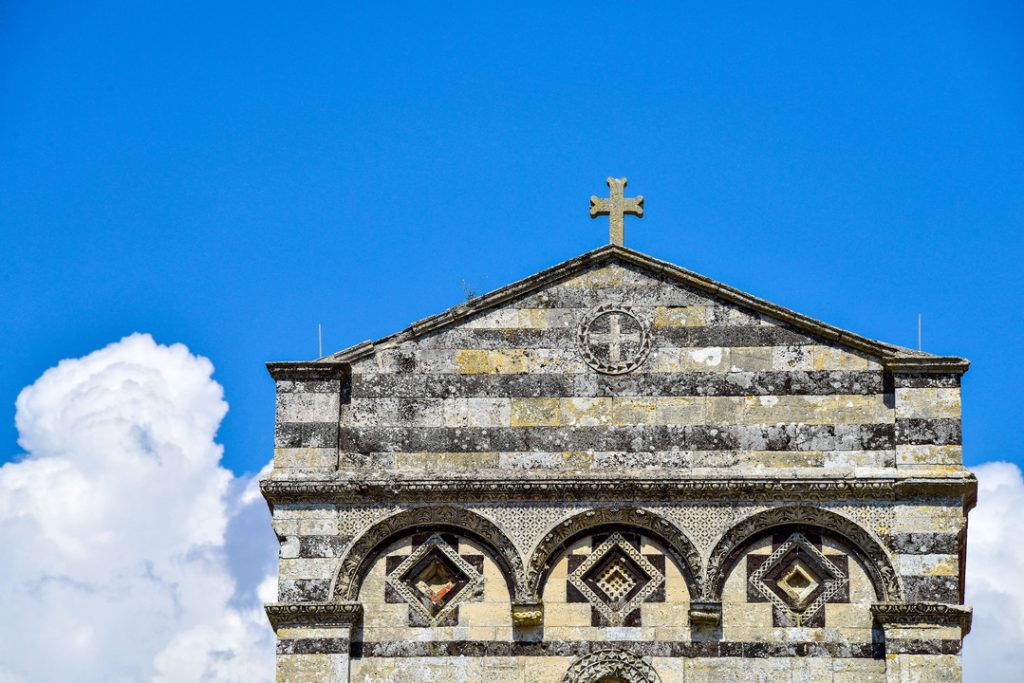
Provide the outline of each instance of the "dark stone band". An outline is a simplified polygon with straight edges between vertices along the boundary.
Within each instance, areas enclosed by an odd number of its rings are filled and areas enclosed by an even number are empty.
[[[534,501],[596,500],[627,501],[733,500],[738,498],[748,501],[827,501],[857,499],[892,500],[922,498],[948,498],[970,504],[976,496],[977,482],[974,478],[927,479],[898,481],[890,478],[857,481],[843,478],[765,479],[722,479],[716,480],[664,477],[656,479],[569,478],[558,479],[517,477],[513,478],[465,480],[452,478],[398,479],[351,479],[290,481],[282,480],[264,480],[260,485],[264,497],[274,505],[288,503],[349,503],[357,501],[382,501],[451,502],[456,496],[471,499]]]
[[[838,394],[867,395],[884,393],[884,373],[880,371],[763,371],[759,372],[701,373],[671,373],[615,375],[601,375],[596,373],[496,375],[424,374],[352,374],[351,394],[353,398],[417,398],[516,397],[691,396],[834,395]]]
[[[896,444],[903,445],[958,445],[962,444],[961,420],[953,418],[896,418]]]
[[[911,555],[944,554],[957,554],[959,550],[960,539],[957,533],[900,533],[886,536],[885,539],[894,552]]]
[[[956,373],[898,373],[894,375],[894,388],[957,388],[961,386],[961,375]]]
[[[668,327],[659,328],[654,332],[655,348],[748,347],[761,347],[815,345],[824,343],[805,334],[776,326],[760,325]],[[440,334],[421,338],[416,346],[421,349],[445,348],[449,349],[570,348],[575,341],[576,331],[570,328],[518,329],[470,329],[450,329]],[[415,371],[416,367],[414,362],[409,371]]]
[[[959,603],[961,599],[959,581],[956,576],[934,576],[912,575],[903,577],[903,582],[906,602],[915,602]]]
[[[349,654],[351,647],[349,639],[345,638],[279,638],[277,643],[276,651],[278,655],[321,654]]]
[[[828,451],[852,451],[885,450],[894,447],[893,424],[794,424],[765,425],[672,425],[541,427],[444,427],[346,427],[339,429],[340,450],[359,453],[382,452],[460,452],[661,451],[681,450]]]
[[[824,657],[834,658],[883,659],[889,649],[889,643],[795,642],[693,641],[553,641],[535,642],[477,641],[450,641],[416,642],[404,641],[400,642],[352,642],[351,651],[352,658],[425,657],[520,657],[543,656],[576,657],[609,648],[620,649],[641,657],[672,657],[679,658],[716,657],[761,658]],[[895,643],[899,653],[954,654],[960,651],[960,640],[932,640],[900,639]]]

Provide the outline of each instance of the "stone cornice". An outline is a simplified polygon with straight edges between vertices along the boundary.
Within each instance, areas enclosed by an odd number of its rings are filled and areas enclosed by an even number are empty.
[[[263,495],[271,504],[298,502],[361,502],[365,501],[408,502],[451,502],[455,500],[476,500],[541,501],[560,500],[655,501],[733,499],[768,501],[829,501],[841,499],[868,499],[891,500],[927,497],[960,497],[967,503],[974,498],[978,482],[973,477],[904,479],[888,478],[866,479],[829,478],[786,479],[750,478],[721,479],[677,478],[640,479],[478,479],[474,480],[438,479],[267,480],[260,482]]]
[[[298,626],[313,627],[352,626],[360,620],[363,611],[362,604],[355,602],[341,602],[337,603],[306,603],[284,604],[265,604],[265,611],[275,632],[281,626]]]
[[[961,628],[963,636],[967,635],[971,630],[973,612],[970,606],[927,602],[916,602],[914,603],[877,603],[871,606],[871,611],[876,621],[883,625],[906,626],[924,625],[933,626],[953,626]]]
[[[340,379],[349,373],[350,367],[348,363],[333,361],[281,361],[265,363],[268,371],[274,380],[311,380]]]
[[[810,334],[876,357],[889,369],[913,373],[950,372],[961,374],[967,371],[970,362],[963,358],[934,356],[864,337],[785,308],[681,267],[622,246],[606,245],[439,313],[415,322],[405,330],[373,342],[367,341],[333,354],[331,360],[349,363],[372,355],[377,348],[391,346],[438,330],[570,277],[586,269],[613,259],[618,259],[658,276],[664,277],[793,326]]]

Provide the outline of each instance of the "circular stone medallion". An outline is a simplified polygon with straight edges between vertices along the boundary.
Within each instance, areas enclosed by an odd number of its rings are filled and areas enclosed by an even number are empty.
[[[598,372],[609,374],[623,374],[633,371],[645,361],[651,349],[653,340],[649,326],[629,308],[613,304],[604,304],[588,311],[577,327],[577,341],[579,349],[586,363]]]

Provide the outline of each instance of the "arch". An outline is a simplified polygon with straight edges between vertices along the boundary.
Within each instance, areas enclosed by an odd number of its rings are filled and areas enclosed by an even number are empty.
[[[885,549],[865,530],[854,522],[836,513],[820,508],[805,506],[785,506],[767,510],[747,517],[728,530],[713,550],[709,558],[703,583],[705,591],[703,599],[709,601],[719,601],[728,572],[746,546],[755,538],[774,528],[790,526],[829,532],[850,544],[853,550],[861,556],[879,600],[890,602],[902,602],[902,591],[897,574]]]
[[[332,595],[334,602],[355,601],[358,597],[358,592],[380,549],[399,538],[418,532],[450,531],[483,543],[492,553],[506,581],[513,604],[519,602],[526,594],[526,581],[522,560],[515,546],[493,522],[470,510],[451,506],[413,508],[397,513],[374,524],[353,543],[343,558],[335,577]]]
[[[678,526],[652,512],[638,508],[611,507],[588,510],[561,522],[544,536],[533,551],[527,566],[526,575],[529,593],[539,602],[548,574],[553,567],[553,562],[562,549],[582,536],[602,529],[639,530],[663,544],[669,554],[680,567],[692,599],[700,595],[701,557],[696,547]]]
[[[606,680],[622,680],[631,683],[660,683],[661,679],[650,663],[636,655],[622,649],[607,649],[594,652],[578,659],[570,666],[561,683],[600,683]]]

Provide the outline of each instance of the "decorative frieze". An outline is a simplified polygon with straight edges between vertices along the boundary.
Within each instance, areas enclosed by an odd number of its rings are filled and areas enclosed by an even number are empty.
[[[264,609],[275,631],[282,627],[291,626],[314,627],[326,627],[351,626],[359,622],[363,613],[363,606],[357,602],[333,602],[327,603],[267,604]]]
[[[455,495],[471,501],[634,500],[665,501],[691,500],[796,501],[828,501],[858,499],[894,500],[912,498],[916,496],[966,498],[976,494],[977,482],[972,476],[924,479],[811,477],[801,478],[681,478],[677,477],[583,478],[568,476],[563,478],[439,479],[368,478],[332,480],[265,480],[260,483],[262,494],[271,504],[305,502],[422,502],[449,501]]]

